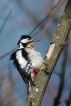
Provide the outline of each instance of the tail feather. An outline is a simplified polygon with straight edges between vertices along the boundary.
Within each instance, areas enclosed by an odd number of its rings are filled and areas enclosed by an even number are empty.
[[[30,93],[33,86],[35,86],[35,84],[33,84],[30,80],[27,85],[27,94],[29,94]]]

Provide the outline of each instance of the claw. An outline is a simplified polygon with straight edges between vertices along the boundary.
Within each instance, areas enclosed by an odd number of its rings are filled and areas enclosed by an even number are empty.
[[[41,66],[40,71],[45,70],[46,67],[45,66]]]
[[[47,73],[47,75],[51,73],[47,72],[48,68],[47,69],[47,65],[43,65],[45,66],[41,66],[40,71],[44,71],[46,75]]]

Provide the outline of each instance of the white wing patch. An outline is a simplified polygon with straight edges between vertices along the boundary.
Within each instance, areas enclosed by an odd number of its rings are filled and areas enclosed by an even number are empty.
[[[20,50],[16,52],[16,57],[18,61],[20,66],[22,67],[20,68],[24,68],[26,66],[27,62],[23,57],[22,55],[22,51]]]

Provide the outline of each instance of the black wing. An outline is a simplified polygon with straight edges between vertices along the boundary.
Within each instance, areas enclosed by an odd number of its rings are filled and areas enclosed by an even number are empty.
[[[32,65],[29,58],[27,57],[27,53],[22,49],[21,48],[22,52],[22,56],[27,60],[28,59],[29,60],[26,66],[25,68],[24,66],[24,69],[21,68],[16,58],[16,53],[18,50],[12,54],[11,53],[10,60],[13,60],[13,65],[15,65],[15,66],[19,72],[22,78],[26,84],[27,88],[30,88],[29,87],[29,81],[31,81],[31,84],[34,85],[34,84],[31,78],[31,73],[29,73],[29,68],[31,70],[32,69]],[[27,70],[26,72],[26,68],[27,66]],[[29,92],[28,89],[27,90],[27,92]],[[29,64],[30,62],[30,66]],[[19,50],[20,50],[20,49],[19,48]],[[31,71],[30,70],[30,72],[31,72]]]
[[[10,60],[13,60],[13,65],[15,65],[15,66],[21,75],[22,77],[27,77],[28,79],[30,75],[28,74],[27,76],[26,68],[22,69],[19,64],[16,58],[16,52],[18,51],[17,49],[17,51],[12,54],[11,53]],[[22,54],[25,59],[27,60],[27,55],[25,51],[21,49],[18,49],[23,51],[22,52]],[[23,79],[24,79],[25,78],[23,78]]]

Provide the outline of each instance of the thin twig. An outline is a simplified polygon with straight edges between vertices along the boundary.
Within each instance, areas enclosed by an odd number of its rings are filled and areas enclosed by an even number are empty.
[[[8,14],[3,23],[0,29],[0,34],[1,34],[6,23],[10,16],[12,12],[12,10],[10,10]]]
[[[15,47],[13,50],[1,56],[0,55],[0,60],[4,58],[9,55],[17,49]]]

